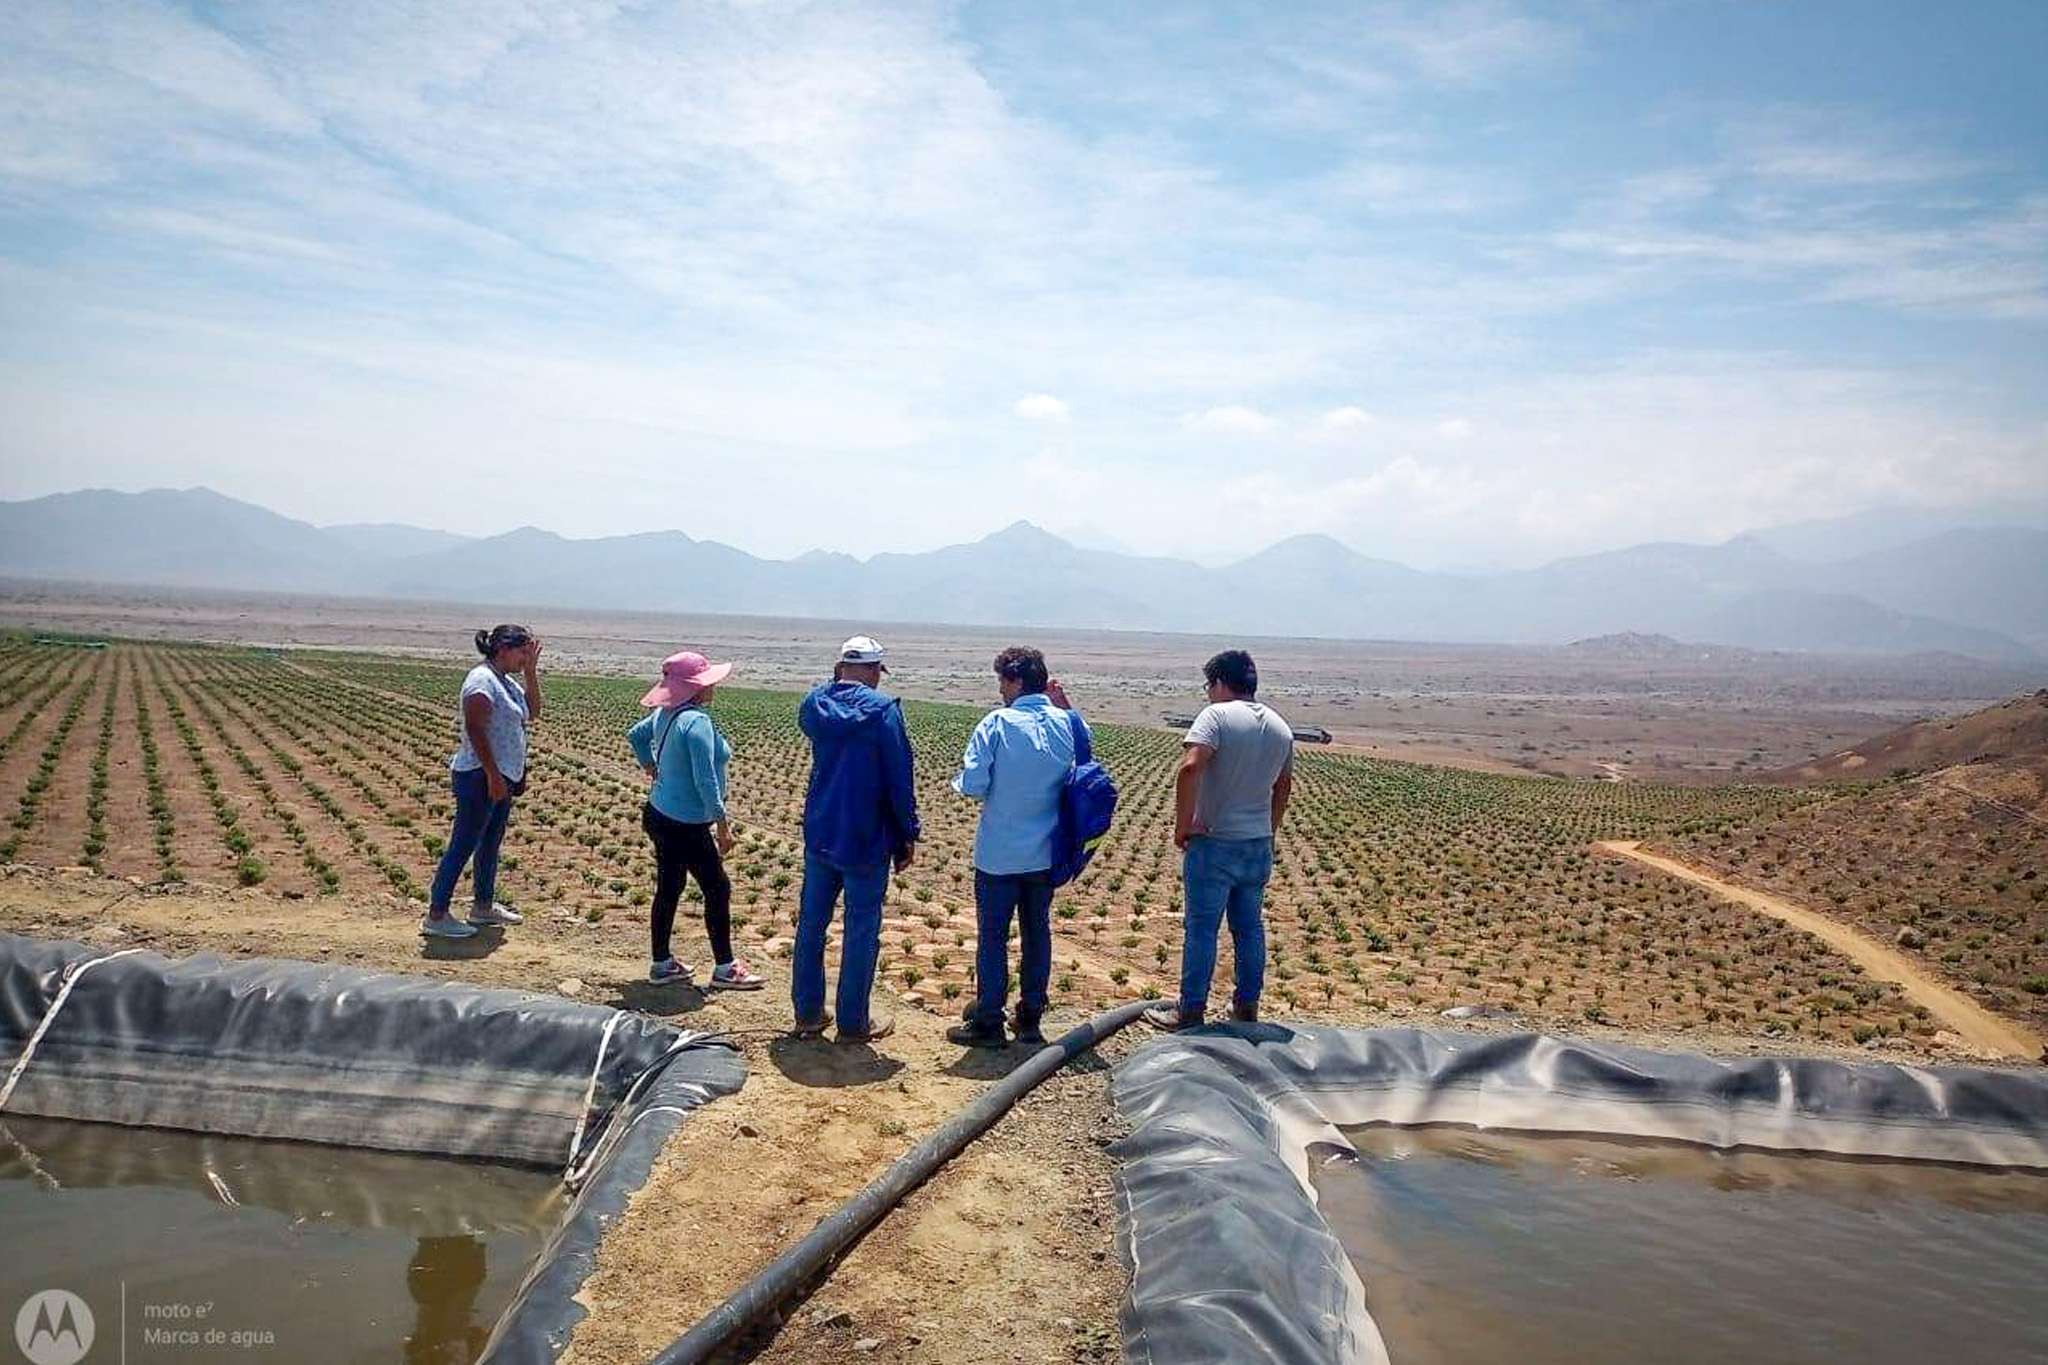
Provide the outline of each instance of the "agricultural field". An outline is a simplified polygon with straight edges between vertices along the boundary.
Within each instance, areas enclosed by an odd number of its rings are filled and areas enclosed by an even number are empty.
[[[1597,839],[1698,839],[1763,823],[1817,798],[1792,788],[1670,787],[1509,777],[1304,750],[1269,899],[1272,1012],[1338,1021],[1479,1002],[1516,1009],[1540,1021],[1856,1040],[1933,1031],[1911,1004],[1811,939],[1670,879],[1588,851]],[[364,655],[124,642],[104,649],[15,637],[0,643],[0,861],[87,866],[145,882],[199,881],[388,906],[393,936],[408,937],[446,832],[458,665]],[[586,941],[616,952],[641,944],[652,873],[637,816],[645,785],[622,739],[646,680],[550,672],[533,746],[532,782],[512,821],[499,895],[530,917],[514,934]],[[1083,1005],[1172,988],[1178,965],[1178,859],[1169,840],[1173,734],[1100,724],[1096,749],[1125,792],[1117,829],[1089,873],[1057,901],[1055,995]],[[977,809],[946,787],[979,707],[907,702],[927,837],[916,863],[890,890],[882,972],[888,990],[936,1012],[953,1013],[972,982],[971,842]],[[742,949],[772,969],[786,958],[801,880],[800,820],[808,761],[789,692],[721,689],[713,710],[733,743],[735,923]]]

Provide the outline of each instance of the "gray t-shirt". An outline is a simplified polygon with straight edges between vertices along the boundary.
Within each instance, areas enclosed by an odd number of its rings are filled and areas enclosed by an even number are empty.
[[[480,663],[465,677],[458,705],[459,747],[450,764],[452,771],[473,771],[482,765],[471,741],[461,713],[470,695],[483,695],[493,703],[485,732],[500,773],[509,781],[517,782],[526,770],[528,709],[522,685],[511,676],[502,676],[487,663]]]
[[[1197,832],[1217,839],[1255,839],[1271,837],[1272,789],[1282,773],[1291,770],[1293,754],[1292,728],[1278,713],[1255,701],[1234,700],[1207,706],[1197,717],[1184,738],[1188,744],[1201,744],[1215,752],[1201,774],[1196,811]]]

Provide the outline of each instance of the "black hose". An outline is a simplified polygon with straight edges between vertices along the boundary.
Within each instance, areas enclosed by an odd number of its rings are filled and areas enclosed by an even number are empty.
[[[1116,1007],[1065,1034],[987,1090],[831,1214],[656,1357],[648,1365],[699,1365],[807,1283],[883,1218],[899,1202],[1005,1115],[1024,1095],[1069,1062],[1136,1019],[1151,1002],[1139,1000]]]

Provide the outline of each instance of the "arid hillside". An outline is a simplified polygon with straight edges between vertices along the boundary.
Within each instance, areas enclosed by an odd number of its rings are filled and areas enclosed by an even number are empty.
[[[1765,775],[1764,780],[1800,783],[1830,783],[1877,780],[1905,773],[1926,773],[1961,765],[1976,765],[2048,754],[2048,687],[2031,694],[1963,716],[1915,722],[1803,764],[1792,765]]]
[[[2048,697],[2032,696],[1955,721],[1910,727],[1828,761],[1865,753],[1872,768],[1883,762],[1905,770],[1944,754],[1996,754],[1848,789],[1838,796],[1755,819],[1680,833],[1663,845],[1682,858],[1846,919],[1921,956],[1947,979],[1993,1010],[2040,1025],[2048,1022]]]

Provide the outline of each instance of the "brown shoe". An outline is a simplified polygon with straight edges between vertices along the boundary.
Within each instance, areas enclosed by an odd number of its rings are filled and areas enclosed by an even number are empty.
[[[790,1031],[792,1037],[801,1040],[806,1040],[820,1038],[831,1024],[833,1019],[831,1011],[827,1009],[815,1020],[796,1020]]]
[[[850,1031],[843,1026],[838,1029],[835,1041],[841,1044],[866,1044],[885,1038],[893,1032],[896,1023],[892,1016],[883,1016],[878,1018],[872,1017],[865,1031]]]
[[[1256,1023],[1259,1019],[1257,1002],[1246,1003],[1233,1000],[1231,1011],[1233,1021],[1243,1023]]]
[[[1146,1022],[1166,1031],[1176,1031],[1203,1026],[1205,1020],[1204,1011],[1184,1011],[1178,1004],[1166,1003],[1147,1009],[1142,1016]]]

